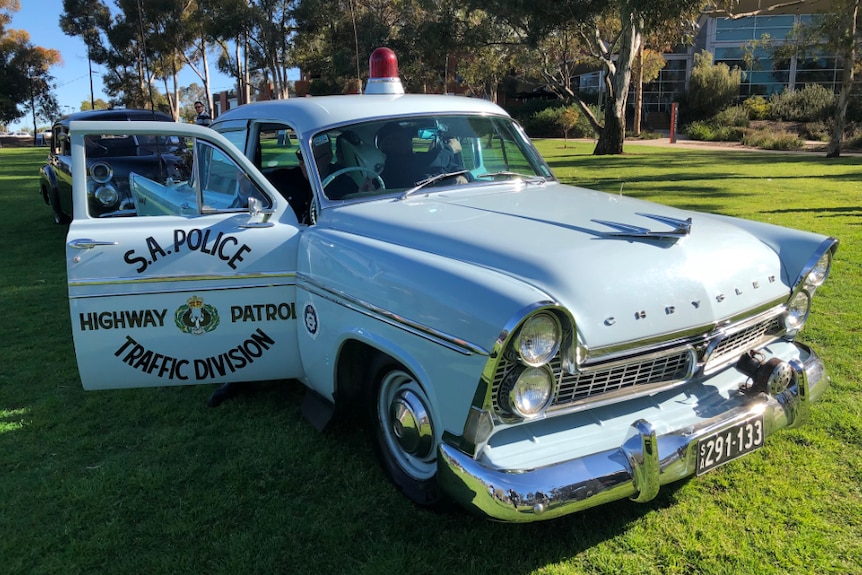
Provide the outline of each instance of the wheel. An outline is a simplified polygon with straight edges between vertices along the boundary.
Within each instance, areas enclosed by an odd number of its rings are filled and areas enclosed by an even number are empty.
[[[66,225],[70,223],[71,219],[68,215],[64,213],[60,207],[56,189],[51,188],[45,191],[44,193],[52,210],[55,224],[62,225]]]
[[[368,406],[374,446],[383,467],[392,483],[416,504],[423,506],[435,506],[440,503],[441,495],[437,481],[436,440],[433,421],[430,414],[428,397],[415,379],[399,365],[389,362],[374,370],[373,385],[369,387],[370,395],[366,404]]]

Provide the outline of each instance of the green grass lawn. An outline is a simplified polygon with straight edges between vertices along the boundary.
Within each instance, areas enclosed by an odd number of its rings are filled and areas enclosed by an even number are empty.
[[[540,140],[539,147],[563,181],[692,209],[735,215],[836,236],[842,241],[829,283],[820,290],[803,340],[815,346],[830,368],[834,381],[806,426],[773,436],[764,449],[697,479],[666,487],[647,505],[623,501],[548,522],[523,525],[496,524],[460,512],[434,513],[416,509],[387,483],[364,436],[345,421],[320,434],[300,417],[301,387],[293,382],[267,383],[212,410],[205,405],[213,386],[83,392],[77,374],[65,286],[64,233],[38,195],[38,170],[46,149],[0,149],[0,300],[4,314],[0,352],[0,572],[5,574],[182,573],[517,574],[862,574],[862,367],[860,283],[862,279],[862,158],[825,159],[821,156],[674,149],[628,144],[622,157],[592,157],[590,145]]]

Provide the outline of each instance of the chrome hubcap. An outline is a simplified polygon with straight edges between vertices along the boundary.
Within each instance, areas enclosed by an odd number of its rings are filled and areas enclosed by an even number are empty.
[[[402,450],[411,455],[421,458],[427,457],[431,452],[433,445],[433,433],[430,418],[420,398],[410,390],[400,390],[393,399],[390,405],[390,419],[392,427],[392,432]]]

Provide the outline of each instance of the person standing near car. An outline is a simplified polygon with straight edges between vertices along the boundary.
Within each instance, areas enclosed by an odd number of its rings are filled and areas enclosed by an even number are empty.
[[[206,111],[202,102],[197,100],[194,104],[194,108],[196,113],[195,124],[203,126],[209,126],[212,122],[212,118]]]

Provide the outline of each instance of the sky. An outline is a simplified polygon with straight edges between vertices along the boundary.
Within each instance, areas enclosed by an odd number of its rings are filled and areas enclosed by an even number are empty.
[[[51,72],[55,79],[57,86],[55,94],[63,114],[79,110],[82,101],[90,101],[90,86],[88,76],[87,48],[82,39],[65,35],[60,28],[59,21],[63,8],[63,0],[20,0],[21,9],[13,14],[8,28],[27,30],[33,45],[60,50],[64,64],[52,67]],[[234,84],[230,77],[219,73],[215,69],[214,58],[210,59],[210,72],[217,74],[211,81],[211,87],[215,93],[232,88]],[[93,95],[95,99],[109,100],[109,96],[103,92],[102,69],[99,65],[93,64]],[[201,80],[187,67],[180,74],[180,85],[185,86],[195,82],[202,86]],[[32,120],[25,117],[9,125],[11,131],[24,128],[32,128]]]

